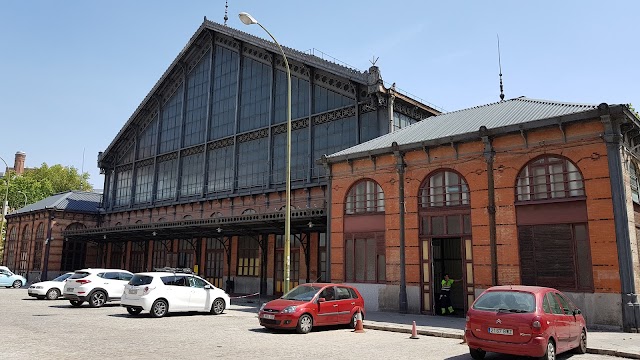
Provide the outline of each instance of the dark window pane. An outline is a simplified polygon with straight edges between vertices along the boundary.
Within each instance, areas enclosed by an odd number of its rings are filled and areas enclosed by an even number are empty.
[[[365,282],[366,260],[365,256],[366,254],[366,245],[364,241],[355,241],[355,281],[358,282]]]
[[[237,183],[239,188],[244,188],[260,186],[267,184],[268,168],[268,152],[264,150],[268,148],[268,137],[254,140],[238,144],[238,179]]]
[[[464,226],[463,224],[464,233],[466,234],[470,234],[471,232],[471,226],[470,215],[463,215],[463,220]]]
[[[158,163],[157,178],[157,183],[156,200],[165,200],[174,198],[176,193],[177,183],[177,159],[170,160]]]
[[[271,81],[271,70],[270,66],[249,58],[244,57],[243,62],[241,90],[241,98],[239,124],[239,131],[242,132],[263,127],[269,125],[269,121]]]
[[[130,204],[131,196],[131,191],[132,169],[126,170],[116,170],[116,180],[117,178],[115,205],[118,206],[124,206]]]
[[[461,232],[461,226],[460,222],[461,218],[458,214],[454,216],[447,216],[447,234],[453,235],[462,233]]]
[[[445,234],[444,221],[444,217],[432,217],[431,219],[432,231],[432,235],[441,235]]]
[[[181,188],[180,192],[181,196],[192,196],[201,194],[203,187],[203,182],[204,178],[203,169],[204,153],[194,154],[195,155],[185,156],[182,160],[182,171]]]
[[[216,48],[214,70],[212,104],[212,112],[209,139],[217,139],[232,135],[235,130],[235,124],[237,93],[238,59],[238,54],[230,50],[218,46]]]
[[[355,260],[354,255],[354,243],[352,239],[345,240],[345,281],[349,282],[353,282],[355,280],[354,273]]]
[[[231,190],[232,186],[234,166],[233,157],[233,147],[229,146],[224,148],[213,149],[209,151],[209,156],[208,160],[209,164],[208,173],[208,183],[207,188],[209,193],[223,191]]]
[[[208,51],[200,61],[198,65],[194,68],[188,76],[187,85],[187,93],[186,114],[184,130],[184,147],[202,143],[205,141],[205,125],[207,117],[207,105],[209,90],[209,82],[210,54]]]
[[[135,201],[136,204],[145,203],[150,202],[152,198],[153,186],[153,165],[149,165],[145,166],[142,166],[136,169]]]
[[[183,100],[182,87],[180,87],[172,96],[168,102],[163,106],[161,114],[160,152],[161,153],[166,153],[178,149],[180,146],[180,134],[182,122],[182,106]]]

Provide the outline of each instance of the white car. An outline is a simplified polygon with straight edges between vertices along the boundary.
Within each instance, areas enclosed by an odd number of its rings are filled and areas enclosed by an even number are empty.
[[[45,281],[32,284],[28,289],[28,295],[40,299],[54,300],[61,296],[63,291],[64,285],[66,281],[70,276],[74,274],[72,271],[67,273],[63,274],[50,281]]]
[[[166,271],[148,272],[135,274],[129,283],[125,286],[124,293],[121,299],[121,306],[126,307],[129,314],[136,315],[143,311],[150,312],[151,316],[158,318],[165,316],[170,312],[186,312],[190,311],[207,312],[217,315],[230,307],[230,299],[227,293],[198,276],[187,272],[176,270],[176,272]]]
[[[97,269],[89,268],[76,271],[72,276],[68,278],[65,284],[63,294],[64,298],[69,300],[72,306],[79,307],[87,300],[91,307],[100,307],[109,301],[120,300],[124,290],[124,286],[134,276],[131,272],[119,269]]]

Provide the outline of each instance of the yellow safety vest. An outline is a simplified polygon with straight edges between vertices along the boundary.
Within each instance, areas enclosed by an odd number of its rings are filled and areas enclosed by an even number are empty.
[[[453,285],[454,281],[453,279],[449,279],[448,281],[446,280],[442,280],[441,285],[441,290],[444,292],[450,292],[451,286]]]

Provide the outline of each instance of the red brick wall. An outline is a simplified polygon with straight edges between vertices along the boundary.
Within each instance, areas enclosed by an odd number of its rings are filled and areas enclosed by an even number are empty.
[[[547,128],[527,132],[527,146],[522,135],[505,135],[492,139],[495,151],[494,174],[496,213],[496,229],[499,284],[516,284],[520,282],[515,200],[515,187],[517,175],[527,162],[540,155],[561,155],[569,159],[578,166],[584,178],[588,212],[588,222],[595,292],[619,292],[620,288],[609,174],[605,144],[599,137],[603,130],[601,123],[596,120],[579,124],[569,125],[564,128],[566,143],[560,128]],[[491,285],[489,234],[487,165],[483,155],[484,144],[480,140],[457,145],[457,153],[449,144],[430,149],[428,153],[421,149],[405,153],[405,192],[406,210],[405,215],[406,277],[408,285],[420,285],[420,256],[418,238],[419,233],[417,197],[421,183],[431,172],[445,168],[452,169],[463,175],[469,186],[470,194],[475,286],[483,289]],[[332,166],[331,251],[332,281],[344,281],[343,245],[344,203],[347,192],[354,183],[364,178],[370,178],[379,183],[385,194],[385,217],[387,252],[387,283],[399,283],[399,242],[398,175],[393,154],[376,157],[375,163],[369,159],[356,160],[351,163],[337,163]]]

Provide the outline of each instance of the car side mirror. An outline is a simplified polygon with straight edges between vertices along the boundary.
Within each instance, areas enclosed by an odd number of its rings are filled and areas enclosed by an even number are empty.
[[[207,284],[207,285],[204,286],[205,289],[213,289],[213,286]]]
[[[574,309],[573,314],[576,315],[581,314],[581,310],[579,309]]]

